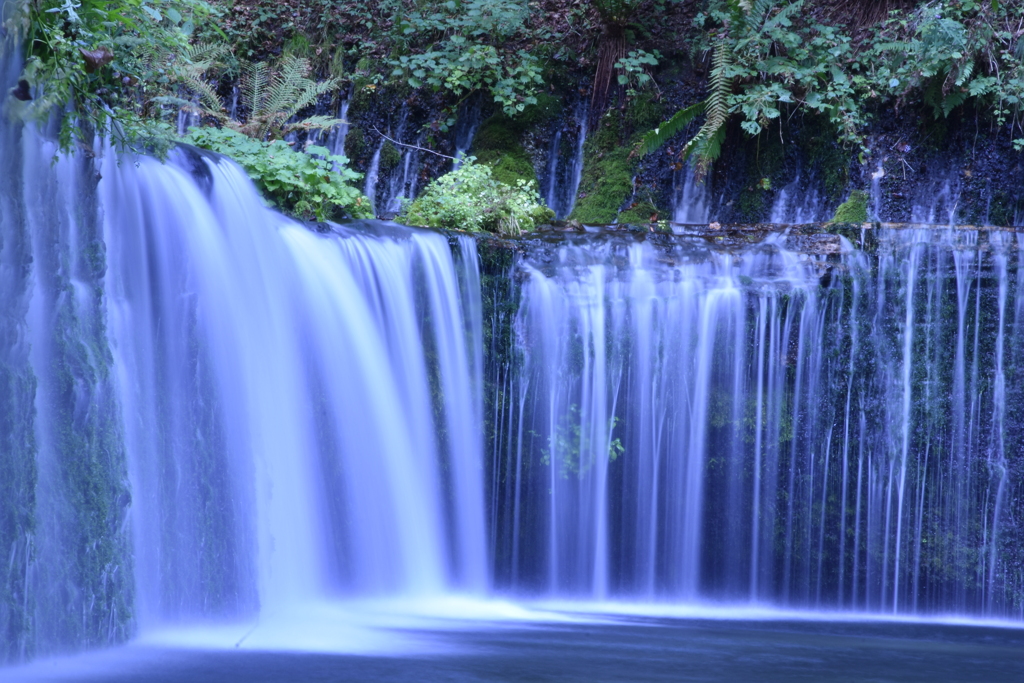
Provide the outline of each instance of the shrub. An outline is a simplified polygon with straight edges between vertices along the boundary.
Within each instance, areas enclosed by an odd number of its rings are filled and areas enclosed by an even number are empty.
[[[408,225],[477,231],[485,231],[513,235],[532,230],[538,224],[553,218],[553,212],[541,203],[535,184],[519,179],[512,186],[495,180],[490,166],[475,163],[475,158],[469,156],[459,168],[432,181],[420,197],[405,207],[400,220]]]
[[[270,202],[278,208],[302,218],[314,218],[321,221],[346,215],[353,218],[372,218],[369,200],[351,184],[362,176],[347,167],[348,159],[342,156],[332,156],[326,148],[314,146],[307,147],[306,153],[294,150],[283,140],[267,142],[252,139],[229,129],[193,128],[185,139],[186,142],[230,157],[242,166]]]

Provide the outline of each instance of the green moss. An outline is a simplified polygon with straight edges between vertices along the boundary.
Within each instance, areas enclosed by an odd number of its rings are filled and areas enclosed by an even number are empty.
[[[536,183],[537,177],[529,156],[519,140],[520,131],[516,123],[501,114],[491,117],[482,123],[469,154],[476,157],[478,162],[491,166],[493,178],[508,185],[514,186],[517,180]]]
[[[609,224],[616,220],[620,208],[633,191],[633,176],[638,160],[630,155],[631,146],[620,141],[622,114],[614,109],[603,116],[598,127],[584,144],[584,165],[579,188],[579,198],[569,218],[587,224]]]
[[[361,128],[355,127],[350,127],[345,139],[345,155],[351,160],[359,158],[366,152],[366,142],[365,135]]]
[[[333,54],[330,62],[328,68],[330,75],[335,78],[342,79],[346,77],[346,70],[344,60],[345,52],[341,49],[337,49]]]
[[[510,122],[512,126],[520,131],[545,124],[557,116],[561,112],[563,104],[559,98],[546,93],[540,93],[536,95],[537,103],[528,106]]]
[[[585,163],[579,190],[579,198],[569,218],[587,224],[608,224],[616,219],[620,207],[632,192],[632,172],[635,162],[629,158],[628,150],[622,149],[609,152],[596,154]]]
[[[836,138],[834,127],[823,115],[808,115],[803,117],[803,124],[796,137],[805,157],[810,163],[812,174],[822,182],[827,198],[831,201],[838,201],[845,191],[849,183],[849,174],[852,151],[843,147]]]
[[[859,190],[851,192],[849,198],[842,204],[838,206],[834,215],[830,222],[835,223],[862,223],[867,222],[868,218],[867,206],[868,202],[868,197],[866,193]]]
[[[661,212],[651,201],[640,201],[629,207],[618,215],[618,222],[621,224],[637,224],[654,222],[665,217]]]
[[[293,55],[297,57],[308,58],[315,55],[315,51],[308,37],[301,33],[296,32],[286,41],[283,47],[283,53],[289,55]]]
[[[624,123],[631,132],[646,131],[656,128],[666,117],[666,111],[663,103],[657,99],[656,93],[652,91],[644,91],[629,100],[624,112]]]
[[[510,154],[504,154],[491,163],[494,179],[509,185],[514,185],[516,181],[522,179],[537,184],[536,175],[530,159]]]
[[[379,160],[379,170],[382,172],[388,172],[398,166],[401,160],[401,154],[396,147],[390,141],[385,141],[381,148]]]

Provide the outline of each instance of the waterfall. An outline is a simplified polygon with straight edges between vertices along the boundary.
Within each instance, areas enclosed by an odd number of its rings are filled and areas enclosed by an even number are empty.
[[[672,222],[682,224],[708,224],[710,211],[710,194],[707,182],[698,180],[693,166],[689,164],[673,172],[673,189]]]
[[[824,214],[820,195],[815,184],[811,181],[809,190],[805,190],[801,182],[801,177],[799,172],[794,180],[779,190],[771,210],[769,222],[779,224],[803,224],[826,220],[830,218]]]
[[[413,146],[395,145],[382,137],[372,157],[366,173],[364,193],[370,200],[378,216],[393,216],[399,213],[404,199],[414,199],[417,191],[419,171],[419,148],[423,136],[421,132],[413,141]],[[408,118],[408,110],[404,105],[400,112],[396,125],[388,128],[388,136],[402,143]],[[399,156],[397,163],[381,167],[382,157],[386,145],[392,145],[391,150]]]
[[[453,133],[455,151],[453,165],[453,169],[457,169],[461,164],[461,158],[467,154],[471,147],[482,118],[481,109],[479,98],[472,98],[468,101],[460,105]]]
[[[109,264],[110,329],[125,416],[125,438],[134,490],[140,502],[134,526],[141,623],[187,614],[268,610],[332,594],[429,593],[487,588],[480,462],[477,344],[479,320],[467,321],[473,294],[462,292],[448,242],[443,236],[386,225],[358,225],[319,235],[260,206],[250,182],[235,165],[180,150],[171,165],[140,159],[140,171],[119,175],[112,160],[103,172],[118,180],[103,186]],[[474,243],[463,238],[460,249],[471,253]]]
[[[350,98],[348,94],[344,93],[339,105],[338,118],[341,122],[330,131],[328,139],[328,147],[331,151],[331,155],[341,156],[345,156],[345,144],[350,125],[347,119],[350,102]]]
[[[916,223],[954,225],[957,221],[957,210],[959,202],[959,184],[955,176],[950,174],[942,174],[937,177],[927,179],[920,187],[918,196],[911,206],[911,222]]]
[[[6,97],[0,131],[0,421],[0,663],[111,645],[177,628],[205,646],[213,627],[236,626],[227,646],[340,648],[348,612],[327,608],[386,598],[399,612],[423,596],[679,603],[713,602],[864,614],[1024,617],[1024,496],[1019,436],[1024,430],[1024,236],[1009,230],[868,228],[840,235],[803,230],[685,235],[639,232],[547,233],[506,240],[408,228],[380,220],[308,226],[266,208],[243,170],[225,158],[181,145],[165,160],[117,155],[99,139],[87,153],[62,154],[46,131],[14,122]],[[367,173],[367,194],[386,207],[415,192],[418,157],[407,149],[381,174],[382,141]],[[547,189],[570,212],[585,134],[585,106],[557,141],[572,137],[574,166],[553,152]],[[676,221],[707,223],[710,190],[683,168],[675,173]],[[952,177],[934,183],[915,216],[944,223],[957,219],[958,186]],[[779,216],[817,210],[814,196],[796,202],[796,181],[780,193]],[[0,82],[16,80],[21,64],[0,50]],[[881,165],[872,192],[880,198]]]
[[[512,588],[593,599],[724,600],[875,612],[1019,614],[1024,580],[1015,511],[1021,503],[1007,439],[1023,426],[1009,378],[1024,360],[1024,297],[1019,274],[1024,244],[1013,231],[881,230],[862,251],[840,236],[821,236],[813,246],[780,232],[753,246],[723,251],[698,238],[678,238],[671,244],[610,238],[568,240],[557,248],[533,241],[516,267],[524,281],[515,332],[522,400],[507,431],[520,435],[497,468],[519,472],[516,491],[497,496],[498,527],[508,531],[496,554],[505,560],[495,571]]]
[[[401,172],[393,174],[389,189],[387,211],[389,215],[395,215],[401,212],[403,200],[411,200],[415,198],[418,184],[419,166],[419,149],[415,148],[422,144],[422,134],[414,140],[416,147],[402,149],[399,164]]]
[[[0,189],[0,255],[4,308],[0,385],[5,469],[0,537],[10,563],[0,607],[5,660],[120,642],[137,629],[143,633],[198,620],[273,619],[341,597],[485,594],[490,586],[482,474],[482,339],[480,290],[474,240],[376,222],[354,224],[319,233],[265,208],[245,172],[224,159],[184,147],[174,150],[165,164],[150,158],[119,158],[97,140],[97,158],[61,155],[34,131],[4,125],[0,158],[12,182]]]
[[[557,220],[563,220],[570,215],[575,205],[583,168],[584,145],[586,141],[588,120],[588,102],[582,99],[574,110],[572,119],[555,130],[550,147],[546,164],[545,193],[545,203],[555,212]]]
[[[874,221],[881,221],[882,207],[883,198],[881,187],[881,182],[885,175],[884,163],[885,157],[879,160],[877,168],[871,175],[870,193],[871,209],[869,218]]]
[[[369,199],[374,215],[377,215],[377,205],[376,201],[377,187],[379,180],[379,173],[380,159],[383,148],[386,141],[382,139],[371,158],[369,165],[366,171],[363,191],[365,196]]]

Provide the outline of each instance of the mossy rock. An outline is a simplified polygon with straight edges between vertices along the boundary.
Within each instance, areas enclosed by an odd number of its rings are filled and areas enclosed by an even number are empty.
[[[336,49],[332,56],[328,68],[329,73],[331,77],[339,79],[345,78],[347,73],[345,65],[345,53],[343,49]]]
[[[519,140],[519,132],[511,119],[499,114],[491,117],[482,123],[474,139],[470,152],[481,163],[489,165],[492,169],[494,178],[509,185],[515,185],[517,180],[536,183],[537,179],[535,170],[529,156]]]
[[[344,148],[345,154],[351,161],[362,157],[366,150],[366,144],[365,135],[361,128],[355,127],[351,127],[346,135]]]
[[[641,201],[635,203],[622,212],[618,215],[618,223],[623,224],[644,224],[654,222],[666,217],[651,201]]]
[[[296,32],[286,41],[283,47],[283,54],[290,55],[301,58],[310,58],[315,56],[315,51],[309,38],[304,34],[300,32]]]
[[[622,148],[595,156],[585,161],[584,168],[579,189],[579,198],[569,218],[587,224],[609,224],[616,220],[621,206],[632,193],[632,178],[635,162],[629,155],[628,149]]]
[[[389,172],[398,166],[401,161],[401,154],[395,146],[390,141],[385,141],[381,149],[378,168],[382,172]]]
[[[645,132],[657,127],[665,120],[666,112],[664,104],[656,98],[656,94],[652,91],[645,91],[630,99],[627,104],[624,111],[624,123],[631,132]]]
[[[851,192],[849,197],[845,202],[838,206],[834,215],[830,223],[842,224],[847,223],[864,223],[868,221],[868,196],[864,191],[858,190]]]
[[[510,120],[511,127],[520,131],[546,124],[559,115],[562,110],[563,102],[558,98],[546,93],[540,93],[536,95],[537,103],[524,108],[522,112]]]
[[[579,197],[569,218],[585,224],[609,224],[616,220],[621,206],[633,192],[633,174],[638,162],[630,153],[631,145],[621,143],[619,133],[622,121],[621,112],[612,110],[603,116],[597,128],[584,144],[584,166],[578,192]]]

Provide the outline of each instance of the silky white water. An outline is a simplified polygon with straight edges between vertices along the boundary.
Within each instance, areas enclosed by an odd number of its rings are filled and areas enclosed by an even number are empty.
[[[888,614],[966,614],[1020,617],[1022,580],[1018,547],[1020,492],[1015,435],[1021,427],[1020,394],[1008,378],[1020,371],[1024,298],[1018,274],[1023,244],[1016,232],[931,228],[851,233],[863,246],[840,236],[777,233],[720,247],[704,237],[638,240],[610,235],[530,242],[516,269],[523,282],[515,332],[521,369],[502,398],[503,429],[512,445],[496,468],[515,473],[514,484],[492,491],[501,582],[516,590],[596,600],[721,601]]]
[[[1024,608],[1021,372],[1024,367],[1024,287],[1021,236],[1011,230],[862,230],[843,234],[534,236],[500,243],[372,221],[311,227],[269,210],[241,169],[220,157],[180,147],[167,160],[117,155],[103,144],[61,156],[48,132],[5,122],[0,136],[0,546],[7,568],[0,576],[0,660],[13,661],[138,639],[175,645],[378,652],[420,648],[379,627],[437,628],[438,619],[544,620],[538,610],[706,614],[708,604],[728,604],[746,614],[883,615],[1020,620]],[[581,122],[573,145],[549,164],[563,214],[572,209],[586,130]],[[415,190],[416,162],[410,152],[379,187],[380,147],[364,186],[387,202]],[[708,219],[710,191],[679,172],[677,211]],[[956,189],[940,192],[949,218],[955,217]],[[20,66],[5,54],[2,71],[9,81]]]

